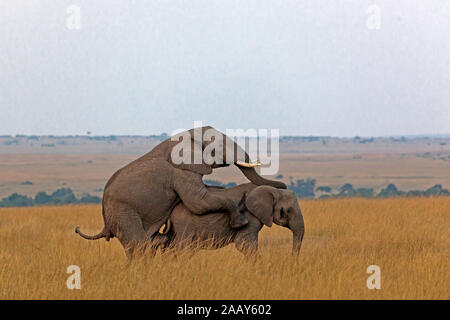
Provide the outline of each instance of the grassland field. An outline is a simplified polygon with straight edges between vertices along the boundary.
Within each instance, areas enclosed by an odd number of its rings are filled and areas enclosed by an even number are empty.
[[[220,250],[203,251],[189,259],[185,255],[173,260],[172,256],[158,254],[154,259],[142,258],[129,264],[117,239],[92,241],[84,240],[74,233],[75,225],[81,225],[84,231],[94,233],[102,229],[101,207],[96,205],[13,208],[0,208],[0,299],[450,299],[450,197],[431,198],[351,199],[308,200],[300,202],[306,225],[306,232],[299,259],[290,256],[291,232],[280,227],[263,228],[260,234],[260,259],[254,263],[247,262],[232,244]],[[81,290],[69,290],[66,286],[68,265],[78,265],[81,271]],[[369,265],[378,265],[381,269],[381,289],[369,290],[365,284],[370,275],[365,272]]]

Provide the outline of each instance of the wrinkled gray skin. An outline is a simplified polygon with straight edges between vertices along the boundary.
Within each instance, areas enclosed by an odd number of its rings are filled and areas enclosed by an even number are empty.
[[[120,169],[110,178],[105,187],[102,204],[103,208],[104,228],[99,234],[92,236],[84,235],[77,226],[75,231],[85,239],[92,240],[104,238],[108,241],[114,236],[118,238],[125,250],[128,257],[132,258],[136,248],[151,242],[168,218],[173,209],[181,201],[193,213],[201,215],[211,212],[223,212],[231,217],[230,222],[233,227],[239,227],[247,223],[244,215],[240,212],[236,203],[230,199],[207,189],[202,180],[203,175],[212,173],[212,169],[227,166],[240,160],[249,163],[249,155],[232,141],[235,150],[233,159],[227,156],[225,147],[228,137],[223,135],[223,163],[206,164],[205,162],[197,164],[173,164],[171,155],[172,149],[180,141],[165,140],[148,153]],[[253,167],[246,167],[238,166],[244,175],[253,183],[257,185],[270,185],[274,187],[286,189],[286,185],[282,182],[267,180],[258,175]],[[193,128],[190,132],[192,151],[192,156],[196,152],[203,152],[209,143],[195,137]],[[211,129],[216,130],[210,127],[202,127],[202,132]],[[194,144],[200,147],[194,150]],[[238,158],[242,153],[244,158]]]
[[[268,186],[259,186],[249,183],[226,189],[210,189],[212,193],[226,197],[240,204],[249,222],[246,226],[238,229],[230,228],[230,216],[221,212],[213,213],[201,216],[193,214],[184,204],[177,205],[173,210],[163,234],[159,234],[153,240],[153,246],[160,247],[164,250],[170,248],[176,252],[188,246],[192,249],[189,253],[193,253],[201,249],[217,249],[234,242],[237,249],[247,256],[254,256],[258,247],[258,234],[263,225],[271,227],[273,223],[290,229],[293,234],[293,254],[298,256],[305,230],[302,214],[296,196],[292,191],[279,189]]]

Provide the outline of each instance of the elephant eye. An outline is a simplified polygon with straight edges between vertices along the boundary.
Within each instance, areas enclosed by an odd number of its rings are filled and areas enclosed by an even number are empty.
[[[288,215],[289,214],[291,213],[291,209],[289,208],[287,211]]]

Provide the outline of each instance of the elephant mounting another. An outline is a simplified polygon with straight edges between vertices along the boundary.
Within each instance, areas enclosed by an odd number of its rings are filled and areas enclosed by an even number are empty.
[[[172,153],[179,143],[170,138],[162,142],[148,153],[115,172],[106,184],[102,201],[102,211],[104,222],[104,228],[99,234],[92,236],[83,235],[78,227],[74,230],[82,237],[90,240],[117,237],[126,251],[127,255],[131,258],[134,252],[139,246],[150,243],[164,223],[168,220],[170,213],[181,202],[191,212],[197,215],[201,215],[213,212],[223,212],[229,216],[229,223],[232,228],[238,228],[244,226],[248,223],[247,216],[240,211],[236,202],[220,193],[213,192],[205,186],[202,180],[203,175],[212,173],[213,169],[227,166],[231,163],[236,164],[244,175],[255,185],[267,185],[275,188],[286,189],[286,185],[282,182],[267,180],[256,173],[255,168],[251,165],[249,156],[242,148],[225,135],[211,127],[194,128],[186,132],[191,140],[190,157],[195,159],[213,142],[202,138],[206,132],[213,133],[214,137],[221,137],[214,143],[219,143],[223,161],[206,162],[202,155],[200,155],[200,161],[179,163],[173,161]],[[228,146],[232,146],[234,151],[233,155],[227,154]],[[201,133],[200,138],[196,134],[199,129]]]
[[[256,253],[258,246],[258,234],[263,225],[271,227],[273,223],[290,229],[293,234],[293,254],[298,256],[304,234],[304,221],[298,201],[294,193],[288,190],[282,190],[267,186],[259,186],[249,183],[226,189],[216,189],[210,191],[229,198],[239,203],[249,222],[246,226],[238,229],[231,228],[229,222],[230,216],[220,212],[213,213],[201,216],[193,214],[184,204],[180,204],[175,207],[162,234],[158,234],[152,244],[155,248],[159,247],[164,251],[169,248],[175,252],[188,247],[191,254],[201,249],[217,249],[234,242],[237,249],[247,256],[251,256]]]

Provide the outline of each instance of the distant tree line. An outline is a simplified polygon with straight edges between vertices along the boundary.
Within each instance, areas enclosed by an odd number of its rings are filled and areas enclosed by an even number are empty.
[[[99,204],[103,200],[99,197],[91,195],[88,193],[83,194],[80,199],[76,197],[73,192],[70,188],[61,188],[50,194],[48,194],[45,192],[39,192],[34,198],[23,195],[16,193],[11,194],[9,197],[3,198],[0,202],[0,207],[20,207],[42,205],[55,205],[78,204]]]
[[[226,184],[219,181],[213,180],[203,180],[204,184],[208,186],[212,186],[226,188],[230,188],[236,186],[237,184],[233,182],[227,183]]]
[[[332,192],[333,188],[330,186],[320,186],[315,188],[316,179],[307,179],[305,180],[301,179],[293,183],[292,181],[288,188],[296,193],[297,196],[301,198],[315,198],[316,196],[315,191],[320,193],[319,198],[342,198],[351,197],[374,198],[401,197],[417,197],[440,196],[450,196],[450,192],[446,189],[443,188],[441,184],[437,184],[425,190],[419,190],[401,191],[393,184],[388,185],[377,193],[375,192],[374,188],[355,188],[351,183],[346,183],[339,188],[336,194]]]
[[[316,192],[320,193],[318,198],[345,198],[352,197],[375,198],[400,197],[417,197],[440,196],[450,196],[449,190],[443,188],[441,184],[437,184],[425,190],[420,190],[400,191],[394,184],[390,184],[377,193],[371,188],[354,188],[352,184],[348,183],[341,186],[336,193],[333,193],[333,188],[330,186],[318,186],[316,189],[316,180],[308,178],[306,179],[299,179],[295,181],[291,177],[288,189],[293,191],[300,198],[316,198]],[[16,193],[4,198],[0,202],[0,207],[20,207],[44,205],[90,204],[99,204],[103,200],[99,197],[85,193],[78,199],[70,188],[61,188],[50,194],[43,192],[38,192],[34,198]],[[235,182],[225,183],[214,180],[203,180],[206,185],[226,188],[230,188],[236,186]]]

